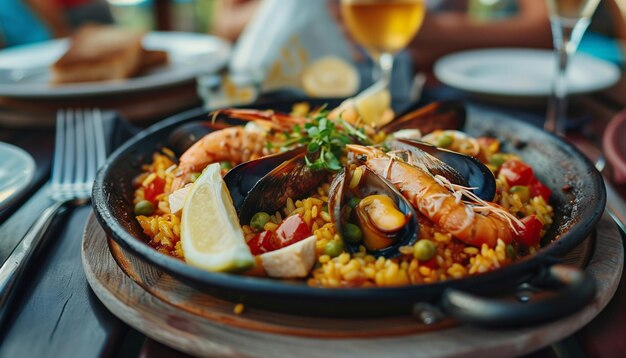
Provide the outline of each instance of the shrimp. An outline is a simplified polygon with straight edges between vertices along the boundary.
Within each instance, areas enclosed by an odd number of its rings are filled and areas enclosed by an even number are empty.
[[[414,207],[440,227],[450,233],[455,237],[469,245],[480,247],[484,244],[491,248],[495,247],[499,238],[507,244],[512,242],[517,233],[515,226],[518,220],[496,204],[484,202],[482,206],[475,206],[460,200],[460,196],[456,196],[427,172],[417,167],[395,159],[376,149],[355,145],[347,145],[348,149],[357,154],[364,154],[368,157],[364,164],[379,175],[391,181],[394,185],[411,203]]]
[[[267,132],[246,131],[244,127],[238,126],[226,128],[209,133],[195,143],[180,157],[175,179],[172,184],[172,191],[179,189],[189,182],[190,175],[195,172],[199,172],[211,163],[221,161],[227,161],[240,163],[260,157],[266,154],[264,150],[267,140]]]
[[[221,110],[213,111],[212,118],[214,121],[218,116],[222,115],[247,121],[255,121],[264,122],[272,128],[282,131],[290,131],[295,124],[303,125],[306,121],[306,117],[295,116],[270,110],[237,109],[225,109]]]
[[[270,110],[236,109],[224,109],[213,112],[211,116],[212,121],[211,127],[215,129],[222,128],[206,135],[184,152],[180,158],[175,178],[172,184],[172,191],[179,189],[188,183],[192,173],[201,171],[210,163],[222,161],[241,163],[269,154],[265,148],[268,140],[269,133],[273,130],[285,131],[290,130],[296,124],[301,124],[305,123],[305,118],[277,112]],[[222,127],[227,124],[214,123],[220,115],[257,123],[256,129],[249,130],[241,126]]]

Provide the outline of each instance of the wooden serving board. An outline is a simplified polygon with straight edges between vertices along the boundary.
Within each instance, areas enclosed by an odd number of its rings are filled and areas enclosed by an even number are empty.
[[[596,281],[598,292],[593,302],[585,308],[573,315],[552,323],[519,329],[491,330],[459,325],[449,319],[433,325],[426,325],[409,316],[354,319],[338,319],[295,316],[248,308],[240,315],[233,313],[235,304],[214,298],[183,283],[145,263],[108,239],[92,214],[88,221],[83,239],[82,252],[83,265],[89,284],[106,307],[122,320],[151,338],[190,354],[202,356],[249,357],[281,357],[288,356],[311,357],[347,356],[362,357],[376,356],[397,357],[421,355],[436,356],[450,356],[487,354],[491,356],[505,356],[518,355],[534,351],[571,334],[586,324],[604,308],[616,290],[623,269],[624,253],[622,239],[616,226],[606,214],[595,230],[595,234],[566,258],[566,262],[583,266]]]

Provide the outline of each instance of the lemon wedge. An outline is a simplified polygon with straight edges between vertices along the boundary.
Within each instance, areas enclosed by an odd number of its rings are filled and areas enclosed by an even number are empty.
[[[391,95],[387,88],[383,88],[366,95],[360,95],[354,98],[354,106],[357,112],[363,118],[363,122],[373,127],[381,127],[392,119],[393,119],[393,113],[391,110]],[[391,111],[391,115],[389,115],[390,111]]]
[[[360,83],[359,74],[353,65],[346,61],[338,57],[332,56],[326,56],[320,58],[305,68],[301,76],[302,86],[305,92],[309,95],[315,97],[345,97],[353,95],[358,90]]]
[[[247,245],[230,195],[222,177],[219,163],[215,163],[208,166],[198,178],[187,195],[182,211],[181,228],[181,242],[186,262],[193,266],[209,271],[220,272],[234,272],[243,271],[253,266],[256,262]]]
[[[359,122],[363,123],[375,128],[379,128],[391,121],[394,116],[391,106],[391,95],[384,82],[378,82],[357,95],[344,101],[341,105],[331,112],[330,117],[335,118],[340,117],[352,124]]]

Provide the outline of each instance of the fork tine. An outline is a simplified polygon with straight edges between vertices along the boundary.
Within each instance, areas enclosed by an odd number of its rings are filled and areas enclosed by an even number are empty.
[[[85,168],[85,155],[86,149],[85,132],[84,123],[86,120],[84,113],[84,110],[76,110],[75,117],[75,151],[76,159],[75,166],[74,183],[86,183]]]
[[[94,119],[94,129],[95,139],[97,151],[97,168],[99,168],[104,164],[106,157],[106,147],[104,139],[104,129],[102,119],[102,114],[100,109],[93,109]]]
[[[55,144],[53,164],[52,181],[52,185],[58,185],[61,180],[61,165],[65,143],[64,145],[65,123],[65,113],[61,108],[57,112],[56,127]]]
[[[60,183],[68,183],[72,182],[73,178],[73,172],[75,160],[74,156],[75,152],[75,139],[74,116],[74,111],[70,109],[66,111],[65,118],[65,148],[64,155],[61,162],[59,164],[64,170],[62,178]]]
[[[87,166],[86,183],[91,183],[95,178],[96,170],[98,169],[97,156],[96,141],[97,135],[95,131],[93,110],[86,110],[84,115],[85,117],[85,127],[86,149],[86,158]]]

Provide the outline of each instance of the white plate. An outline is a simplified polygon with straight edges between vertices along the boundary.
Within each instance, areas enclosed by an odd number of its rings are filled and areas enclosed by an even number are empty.
[[[504,48],[467,51],[451,54],[442,58],[435,64],[434,69],[435,76],[444,84],[473,93],[500,96],[538,97],[550,96],[551,91],[551,80],[555,71],[555,59],[552,50],[526,49],[512,49]],[[620,70],[616,65],[584,54],[576,54],[570,64],[567,76],[568,80],[568,92],[572,94],[592,92],[609,87],[620,79]]]
[[[4,209],[20,193],[31,184],[35,173],[35,163],[32,157],[25,151],[15,146],[6,143],[0,142],[0,169],[0,210]]]
[[[167,51],[169,56],[169,64],[142,75],[122,81],[110,81],[70,84],[55,86],[49,84],[50,74],[47,68],[66,51],[69,43],[67,39],[54,40],[0,51],[0,96],[52,98],[99,95],[132,92],[172,85],[190,80],[202,73],[209,73],[217,71],[225,65],[230,55],[230,44],[219,38],[203,34],[176,32],[150,32],[144,38],[143,44],[146,49]]]

